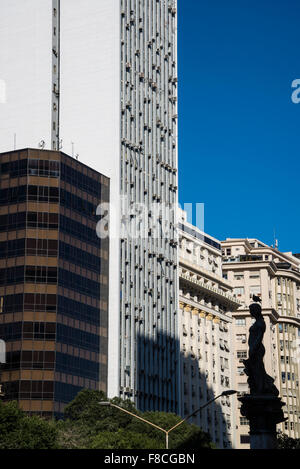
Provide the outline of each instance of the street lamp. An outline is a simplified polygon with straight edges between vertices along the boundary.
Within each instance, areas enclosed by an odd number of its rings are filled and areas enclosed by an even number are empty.
[[[238,392],[234,390],[229,390],[223,392],[216,397],[210,400],[195,411],[179,422],[174,426],[168,430],[166,430],[151,422],[119,406],[110,402],[98,402],[102,406],[107,406],[114,407],[152,426],[164,433],[166,437],[166,449],[169,449],[169,434],[178,427],[185,422],[195,415],[204,408],[219,398],[223,396],[227,396],[232,395]]]

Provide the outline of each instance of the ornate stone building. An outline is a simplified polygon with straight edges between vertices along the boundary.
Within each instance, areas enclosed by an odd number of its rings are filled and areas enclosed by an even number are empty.
[[[223,274],[226,280],[234,285],[234,294],[243,304],[233,315],[233,340],[232,344],[234,353],[234,385],[241,395],[248,392],[247,377],[244,373],[243,359],[247,358],[248,350],[248,335],[252,320],[249,313],[249,306],[253,295],[260,296],[262,303],[262,311],[266,325],[266,332],[264,338],[264,346],[266,350],[264,360],[267,373],[274,378],[281,397],[286,404],[283,410],[287,420],[277,428],[295,439],[300,437],[299,419],[300,411],[299,376],[300,278],[300,259],[290,253],[284,253],[263,243],[256,239],[228,239],[222,243],[223,257]],[[243,417],[239,416],[237,423],[237,448],[248,448],[249,438],[248,433],[249,429],[247,420]],[[240,412],[237,407],[236,413]]]
[[[181,219],[179,224],[180,250],[179,291],[179,330],[181,353],[181,389],[182,415],[186,416],[198,409],[210,399],[232,388],[232,348],[230,331],[232,321],[231,312],[237,309],[240,304],[233,296],[230,283],[222,278],[222,267],[221,246],[219,241],[205,234],[187,222],[184,212],[181,212]],[[234,424],[235,420],[233,402],[234,397],[223,397],[196,415],[191,421],[209,433],[217,446],[221,448],[229,448],[234,446]]]

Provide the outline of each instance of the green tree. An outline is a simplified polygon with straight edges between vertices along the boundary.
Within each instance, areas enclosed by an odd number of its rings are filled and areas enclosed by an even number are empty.
[[[100,406],[99,402],[108,400],[103,392],[84,389],[80,391],[71,403],[66,406],[64,414],[65,421],[58,423],[59,437],[59,443],[62,448],[71,449],[79,449],[88,448],[96,435],[101,432],[116,432],[121,428],[126,428],[133,418],[111,407]],[[130,401],[123,401],[119,398],[115,398],[110,401],[117,405],[121,405],[131,412],[136,413],[133,403]]]
[[[126,430],[127,429],[120,429],[116,432],[107,432],[107,431],[99,433],[96,437],[94,437],[91,443],[91,449],[163,449],[164,445],[160,442],[155,439],[153,439],[146,435]]]
[[[66,406],[64,413],[65,419],[73,421],[84,422],[90,427],[94,428],[100,426],[102,430],[112,431],[116,430],[120,427],[126,427],[131,419],[132,418],[124,414],[120,415],[120,411],[114,409],[116,408],[100,406],[99,402],[108,400],[104,393],[101,391],[97,391],[85,389],[80,391],[71,403]],[[117,405],[121,405],[130,412],[137,413],[132,402],[128,400],[124,401],[119,398],[115,398],[110,401]]]
[[[165,447],[165,434],[159,430],[113,407],[107,406],[100,406],[99,402],[108,400],[102,392],[83,389],[65,409],[65,421],[58,424],[60,445],[64,448],[96,448],[123,449],[157,449]],[[171,433],[169,439],[170,448],[205,448],[209,449],[214,448],[207,433],[205,433],[197,426],[184,423]],[[150,412],[142,413],[137,411],[131,401],[124,401],[119,398],[113,398],[111,402],[135,414],[140,416],[164,429],[168,430],[182,419],[174,414],[159,412]]]
[[[285,434],[281,433],[280,432],[277,439],[278,445],[278,449],[300,449],[300,439],[296,439],[289,437]]]
[[[198,448],[213,449],[214,447],[208,434],[204,432],[197,426],[184,422],[178,428],[173,430],[169,435],[169,449],[191,449],[196,447]],[[142,417],[168,431],[183,419],[175,414],[162,412],[145,412]],[[142,432],[151,438],[155,438],[160,441],[164,441],[165,437],[162,432],[147,424],[136,420],[132,420],[129,429],[136,432]]]
[[[52,421],[47,421],[37,416],[26,416],[24,412],[19,409],[17,402],[10,402],[6,403],[0,402],[0,449],[54,449],[58,447],[57,440],[58,433],[55,423]]]
[[[99,401],[102,401],[106,399],[105,394],[101,391],[95,391],[87,389],[84,389],[77,394],[73,401],[68,404],[65,408],[64,413],[64,417],[72,421],[81,420],[85,420],[92,424],[97,421],[101,418],[101,408],[99,405]]]

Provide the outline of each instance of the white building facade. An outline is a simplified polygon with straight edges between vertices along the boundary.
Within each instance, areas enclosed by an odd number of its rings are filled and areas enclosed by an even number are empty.
[[[0,152],[29,147],[34,148],[59,149],[109,177],[111,181],[110,205],[110,265],[108,383],[108,395],[133,399],[141,409],[178,411],[179,402],[178,347],[178,268],[176,230],[177,184],[177,21],[176,0],[162,1],[148,0],[30,0],[0,0],[0,42],[7,46],[0,49]],[[142,204],[142,221],[143,235],[129,236],[126,230],[130,224],[138,225],[136,204]]]
[[[223,392],[234,388],[232,376],[233,353],[231,340],[232,314],[241,304],[233,297],[231,284],[222,277],[222,258],[220,241],[202,232],[187,221],[183,211],[179,225],[180,253],[179,282],[179,322],[181,357],[181,414],[186,417],[198,409],[212,398],[218,396]],[[212,441],[220,448],[235,448],[235,423],[237,419],[236,408],[233,404],[237,396],[224,396],[197,414],[190,420],[210,434]]]

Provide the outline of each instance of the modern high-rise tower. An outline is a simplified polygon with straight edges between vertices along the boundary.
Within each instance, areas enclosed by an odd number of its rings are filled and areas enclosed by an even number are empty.
[[[28,147],[63,151],[110,178],[110,263],[108,379],[108,394],[134,399],[141,409],[178,411],[179,390],[178,369],[179,349],[177,327],[178,266],[176,226],[177,186],[177,0],[12,0],[8,2],[0,0],[0,43],[6,45],[0,49],[0,153]],[[136,236],[128,235],[125,228],[133,226],[144,229]]]

